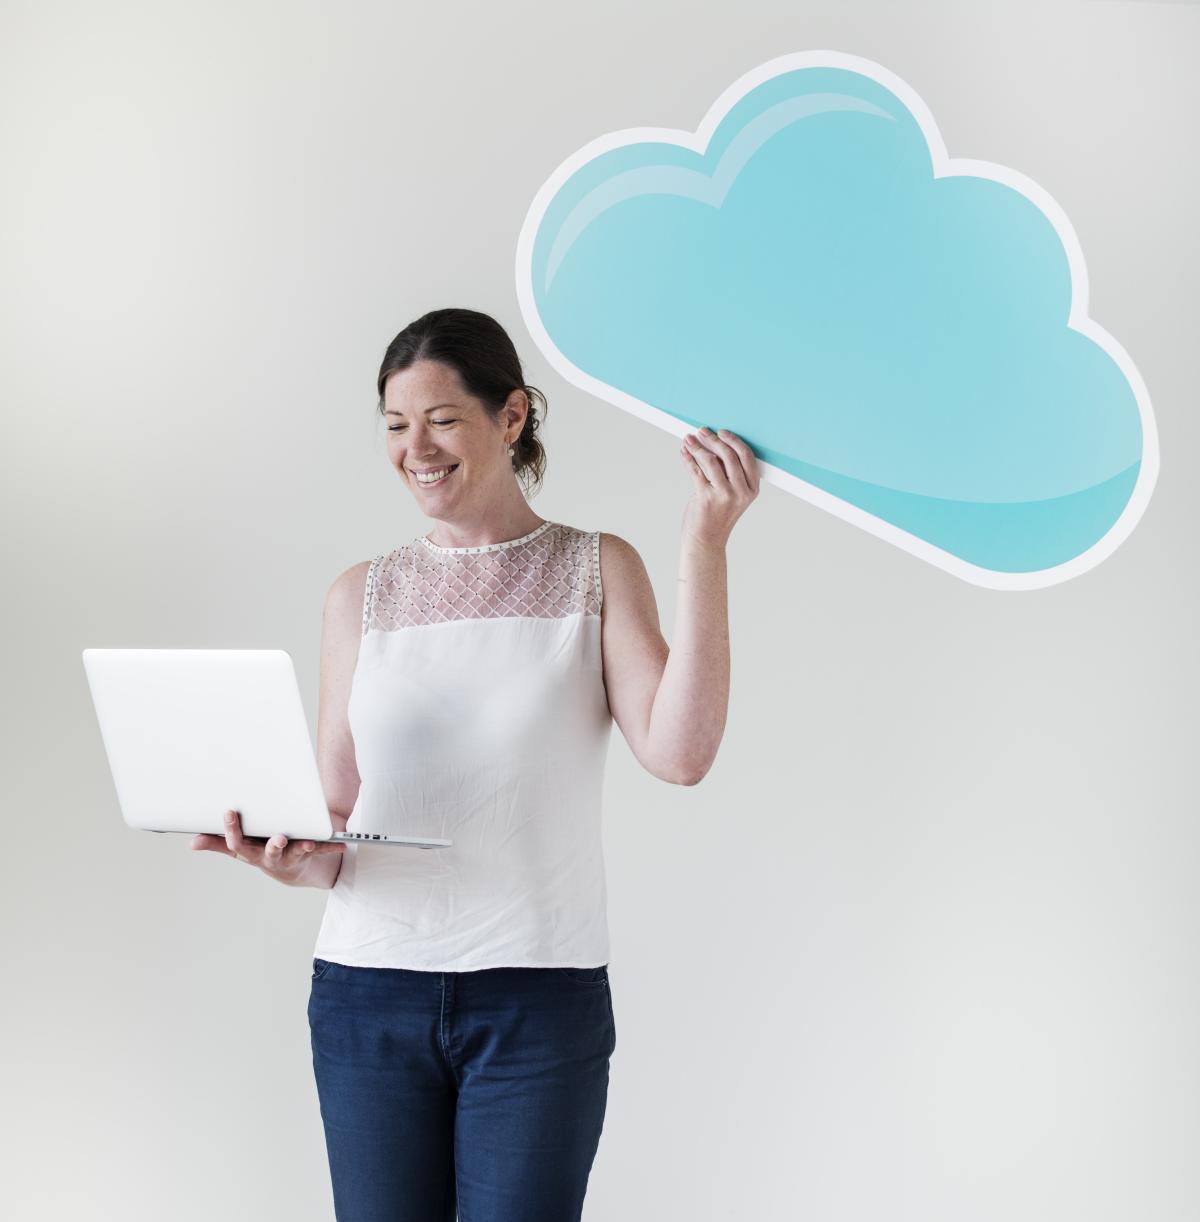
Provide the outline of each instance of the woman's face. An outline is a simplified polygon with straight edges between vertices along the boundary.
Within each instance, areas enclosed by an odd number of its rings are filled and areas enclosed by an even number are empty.
[[[514,478],[508,446],[521,432],[521,424],[512,415],[497,422],[478,400],[466,393],[455,369],[438,362],[421,359],[405,370],[390,374],[385,385],[384,403],[389,459],[416,498],[419,508],[430,517],[445,520],[474,517],[505,493],[505,482]],[[441,476],[429,483],[418,478],[418,472]],[[514,392],[509,404],[524,402],[523,392]]]

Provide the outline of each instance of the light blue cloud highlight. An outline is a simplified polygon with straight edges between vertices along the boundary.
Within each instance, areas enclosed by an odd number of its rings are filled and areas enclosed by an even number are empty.
[[[1032,199],[1004,182],[959,173],[936,178],[927,134],[899,96],[870,75],[835,67],[808,67],[768,77],[729,107],[702,153],[668,140],[641,140],[602,151],[577,165],[544,203],[529,248],[528,285],[537,319],[557,353],[588,377],[687,425],[731,428],[767,463],[971,565],[1001,573],[1028,573],[1067,563],[1105,537],[1129,503],[1142,464],[1144,435],[1138,404],[1127,376],[1104,346],[1070,326],[1073,274],[1059,231]]]

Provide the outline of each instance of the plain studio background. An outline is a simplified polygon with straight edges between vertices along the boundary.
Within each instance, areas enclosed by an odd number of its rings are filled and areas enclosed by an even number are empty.
[[[1127,348],[1148,384],[1162,442],[1162,475],[1134,534],[1098,568],[1053,589],[1011,595],[971,586],[769,485],[734,529],[729,556],[733,679],[728,731],[714,769],[697,788],[670,787],[641,770],[614,726],[605,797],[612,984],[618,1035],[605,1128],[584,1208],[587,1219],[1189,1222],[1200,1215],[1200,1097],[1196,768],[1198,436],[1195,406],[1200,10],[1186,3],[634,4],[130,4],[9,3],[0,33],[3,321],[6,809],[3,1189],[13,1218],[329,1219],[333,1212],[306,1025],[310,954],[326,893],[285,888],[248,867],[122,825],[80,659],[84,645],[287,648],[315,731],[322,598],[336,573],[428,529],[385,457],[372,384],[387,341],[426,309],[463,304],[496,315],[549,400],[547,485],[532,503],[541,516],[628,537],[644,554],[671,640],[681,511],[691,489],[674,438],[576,389],[549,370],[521,323],[514,292],[514,242],[532,195],[562,159],[597,135],[636,125],[694,129],[722,89],[751,67],[788,51],[829,48],[869,57],[903,77],[931,107],[951,155],[999,162],[1032,177],[1062,205],[1082,240],[1094,317]]]

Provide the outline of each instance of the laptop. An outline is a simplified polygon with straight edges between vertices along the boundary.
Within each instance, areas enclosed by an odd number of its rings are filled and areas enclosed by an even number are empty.
[[[364,831],[335,832],[325,799],[291,657],[282,649],[169,649],[85,648],[82,658],[121,812],[128,827],[156,832],[205,833],[224,837],[224,811],[238,810],[243,836],[266,839],[282,833],[290,840],[338,841],[430,849],[451,846],[452,840]]]

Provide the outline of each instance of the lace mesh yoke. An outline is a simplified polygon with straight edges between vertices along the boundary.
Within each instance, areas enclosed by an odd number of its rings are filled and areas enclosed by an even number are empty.
[[[471,548],[443,548],[422,537],[372,561],[367,578],[362,630],[364,637],[370,629],[385,631],[456,620],[506,617],[563,618],[574,614],[599,615],[602,598],[599,563],[599,532],[588,532],[547,521],[525,536],[507,542]]]

